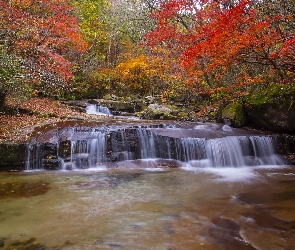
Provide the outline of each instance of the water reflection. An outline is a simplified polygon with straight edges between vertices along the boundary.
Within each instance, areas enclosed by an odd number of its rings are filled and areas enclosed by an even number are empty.
[[[204,169],[197,171],[187,171],[183,169],[165,169],[151,172],[145,169],[110,169],[102,171],[63,171],[16,173],[0,173],[0,179],[2,192],[9,187],[21,183],[46,183],[46,192],[28,196],[6,196],[1,198],[0,217],[0,238],[2,242],[0,248],[15,240],[32,242],[47,249],[295,249],[295,169],[291,167],[266,168],[251,168],[251,172],[244,172],[239,169],[229,173],[220,168],[217,172]],[[239,178],[231,178],[239,173]]]

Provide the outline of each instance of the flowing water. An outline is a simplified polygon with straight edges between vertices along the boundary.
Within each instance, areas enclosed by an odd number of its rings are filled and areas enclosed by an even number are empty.
[[[27,169],[45,169],[50,159],[54,159],[56,164],[55,169],[79,169],[105,167],[119,168],[128,166],[144,167],[148,164],[151,168],[163,164],[172,167],[184,166],[189,167],[237,167],[267,165],[283,165],[282,159],[276,152],[277,137],[234,129],[226,125],[190,123],[184,124],[178,123],[170,124],[131,124],[123,126],[98,126],[94,127],[78,126],[56,129],[43,134],[37,138],[37,143],[28,145]]]
[[[88,104],[90,105],[87,105],[86,109],[86,113],[88,114],[101,115],[111,115],[111,114],[110,110],[106,107],[101,105],[92,104]]]
[[[252,132],[233,129],[225,125],[188,123],[160,124],[149,123],[144,125],[133,123],[122,125],[114,125],[76,126],[51,128],[49,132],[44,132],[28,145],[27,171],[16,173],[0,173],[0,248],[9,249],[136,249],[182,250],[193,249],[263,249],[295,249],[295,167],[285,166],[281,156],[276,153],[276,137]],[[53,159],[59,171],[44,171],[45,167]]]
[[[190,171],[181,168],[173,169],[157,169],[157,171],[149,169],[112,169],[97,171],[82,170],[76,171],[43,171],[19,173],[0,173],[1,188],[0,193],[1,204],[0,211],[0,237],[2,241],[16,240],[27,241],[33,237],[44,249],[157,249],[161,250],[196,249],[295,249],[295,169],[291,167],[263,167],[257,168],[219,168],[197,169]]]

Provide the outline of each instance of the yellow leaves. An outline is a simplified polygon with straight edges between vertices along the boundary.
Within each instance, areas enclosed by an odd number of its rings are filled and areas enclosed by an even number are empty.
[[[133,72],[137,70],[144,71],[148,68],[148,65],[146,57],[143,55],[141,55],[136,58],[131,59],[125,62],[121,63],[117,66],[117,69],[123,73],[126,76]]]

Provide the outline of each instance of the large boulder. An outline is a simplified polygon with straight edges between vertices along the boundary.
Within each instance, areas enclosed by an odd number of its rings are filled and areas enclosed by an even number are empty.
[[[18,171],[25,170],[26,153],[27,149],[26,150],[26,145],[22,144],[12,143],[8,142],[6,143],[0,143],[0,171]]]
[[[230,121],[231,125],[234,127],[241,127],[245,125],[246,123],[246,114],[244,108],[242,104],[238,102],[234,102],[229,104],[222,110],[222,119],[226,119]]]
[[[295,132],[295,91],[283,85],[273,85],[275,86],[270,86],[265,90],[253,95],[249,96],[245,101],[245,109],[249,118],[249,122],[253,123],[256,127],[266,129],[271,131],[280,132]]]

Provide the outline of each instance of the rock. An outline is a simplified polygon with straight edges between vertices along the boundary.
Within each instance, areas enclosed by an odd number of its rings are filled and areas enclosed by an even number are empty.
[[[228,104],[222,111],[222,119],[228,119],[233,127],[241,127],[245,125],[246,123],[246,114],[244,108],[241,103],[235,102]]]
[[[9,171],[16,171],[25,170],[25,166],[24,161],[25,163],[26,149],[26,145],[22,144],[12,143],[7,142],[9,143],[0,143],[0,170]]]
[[[256,127],[272,131],[279,132],[295,132],[295,90],[289,90],[286,86],[276,85],[272,85],[262,92],[258,94],[254,94],[249,97],[245,99],[245,108],[248,115],[249,121],[253,123]]]
[[[147,108],[142,115],[142,118],[145,119],[158,119],[166,117],[169,118],[172,111],[170,109],[158,104],[150,104]],[[171,114],[171,118],[173,117]]]
[[[144,102],[147,104],[151,104],[155,102],[156,100],[156,98],[152,96],[147,96],[145,97],[144,98]]]
[[[139,102],[135,101],[114,100],[113,100],[96,99],[94,100],[89,101],[89,103],[94,104],[100,105],[104,106],[108,108],[113,112],[118,112],[116,111],[132,113],[141,109],[141,105]]]

